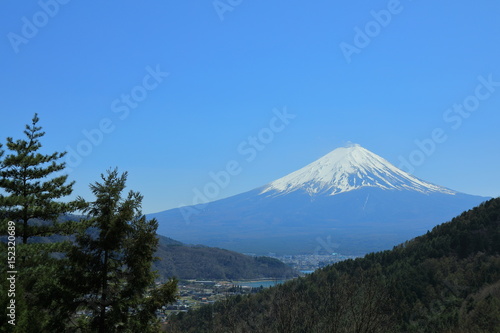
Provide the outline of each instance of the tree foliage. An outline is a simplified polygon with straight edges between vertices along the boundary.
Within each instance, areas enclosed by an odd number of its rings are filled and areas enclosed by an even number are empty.
[[[90,218],[89,229],[81,230],[76,239],[75,245],[68,253],[68,259],[71,264],[66,273],[65,284],[75,297],[74,309],[89,316],[88,320],[81,319],[76,326],[92,331],[101,332],[115,332],[119,331],[134,332],[147,332],[155,328],[156,318],[156,309],[175,300],[176,281],[172,280],[157,289],[154,284],[156,274],[150,269],[158,243],[156,235],[157,220],[147,220],[140,210],[142,197],[138,192],[130,191],[126,197],[122,199],[122,193],[126,186],[127,172],[120,175],[116,169],[101,176],[103,182],[91,184],[90,188],[96,199],[84,209]]]
[[[24,132],[25,138],[16,140],[10,137],[6,139],[7,154],[0,150],[0,210],[1,234],[6,236],[8,220],[15,222],[15,270],[19,272],[16,277],[15,292],[17,323],[13,330],[17,332],[36,332],[61,328],[54,316],[59,313],[59,300],[67,296],[58,283],[61,261],[55,256],[67,248],[68,242],[45,244],[33,242],[35,238],[57,234],[70,234],[77,222],[60,222],[59,217],[78,208],[78,202],[64,202],[63,199],[72,193],[73,182],[67,183],[68,176],[61,173],[65,167],[65,163],[59,161],[66,154],[57,152],[49,154],[42,153],[42,144],[40,140],[45,134],[38,125],[39,119],[36,113],[30,125],[26,125]],[[7,253],[7,244],[2,243],[2,262],[7,263]],[[2,273],[1,285],[2,291],[8,290],[5,277]],[[6,294],[2,293],[2,305],[9,300]],[[3,315],[0,322],[4,322],[7,317]],[[10,326],[2,325],[6,330]],[[4,312],[6,307],[2,306]]]
[[[63,214],[73,211],[78,207],[74,201],[69,203],[56,201],[71,194],[74,182],[67,183],[68,175],[56,174],[65,169],[65,163],[59,161],[66,153],[55,152],[51,154],[43,154],[39,151],[42,147],[40,140],[45,134],[38,125],[39,119],[35,113],[31,125],[27,125],[24,133],[26,138],[15,140],[8,136],[6,146],[9,152],[0,163],[0,187],[4,193],[0,193],[0,205],[2,219],[14,221],[18,224],[16,229],[24,244],[28,243],[28,239],[35,236],[46,236],[63,231],[56,224],[57,218]]]

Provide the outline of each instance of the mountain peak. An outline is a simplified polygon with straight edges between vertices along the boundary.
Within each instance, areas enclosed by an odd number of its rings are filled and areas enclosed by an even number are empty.
[[[387,190],[408,190],[424,193],[437,192],[449,194],[457,194],[452,190],[423,181],[399,169],[386,160],[359,145],[351,143],[344,147],[337,148],[314,162],[284,177],[265,185],[261,193],[271,192],[276,195],[302,190],[312,196],[321,194],[334,195],[366,187],[375,187]]]

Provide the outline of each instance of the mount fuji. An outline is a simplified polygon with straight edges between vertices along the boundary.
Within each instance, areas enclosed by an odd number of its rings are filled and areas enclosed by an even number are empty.
[[[338,148],[303,168],[261,187],[241,194],[202,205],[188,206],[148,215],[157,219],[159,223],[158,233],[188,243],[195,243],[226,248],[237,251],[264,254],[271,252],[282,254],[340,253],[361,255],[369,252],[388,249],[397,244],[421,234],[488,199],[484,197],[465,194],[421,180],[399,169],[383,158],[358,145],[351,145],[346,147]]]

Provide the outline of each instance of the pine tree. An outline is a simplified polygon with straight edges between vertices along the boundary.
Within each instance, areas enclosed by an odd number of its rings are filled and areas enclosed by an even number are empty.
[[[125,199],[121,197],[126,185],[127,173],[119,175],[116,169],[101,176],[103,182],[91,184],[90,188],[96,199],[84,209],[90,219],[90,228],[79,233],[74,246],[68,254],[70,263],[65,284],[71,289],[75,297],[72,307],[80,313],[86,313],[90,319],[86,320],[84,316],[79,317],[77,325],[79,329],[100,332],[157,332],[156,310],[166,304],[174,301],[177,286],[175,280],[171,280],[159,288],[155,288],[154,283],[156,274],[150,270],[158,243],[158,239],[156,235],[157,223],[155,219],[147,220],[141,212],[142,197],[138,192],[130,191]]]
[[[58,283],[64,260],[56,259],[55,253],[64,251],[69,242],[34,242],[32,237],[71,234],[78,223],[69,221],[62,223],[57,221],[62,215],[76,209],[79,205],[77,201],[68,203],[57,201],[71,194],[74,182],[67,183],[67,175],[58,175],[65,168],[65,163],[59,162],[65,153],[44,154],[40,152],[42,145],[40,140],[45,134],[38,125],[39,119],[36,113],[30,125],[26,125],[25,138],[16,140],[9,137],[6,144],[7,154],[3,158],[4,152],[0,151],[0,187],[0,210],[1,234],[6,235],[8,221],[14,221],[16,234],[16,256],[15,268],[18,272],[15,297],[17,307],[16,326],[4,325],[5,315],[0,321],[1,330],[14,328],[14,332],[54,332],[59,330],[60,326],[59,322],[63,316],[60,305],[62,300],[72,296],[61,289]],[[5,278],[2,273],[1,289],[6,291]],[[3,261],[8,251],[2,251],[2,263]],[[9,299],[2,297],[1,304],[5,304]]]
[[[71,194],[74,182],[67,183],[68,175],[55,175],[65,168],[65,163],[58,161],[65,156],[66,152],[55,152],[49,155],[38,152],[42,146],[39,139],[45,135],[37,125],[39,121],[38,115],[34,114],[31,125],[27,125],[24,133],[27,138],[14,141],[11,137],[7,138],[6,147],[10,153],[5,156],[0,165],[0,188],[5,194],[0,193],[0,211],[3,219],[16,222],[17,235],[22,237],[22,243],[27,244],[30,238],[36,236],[49,236],[55,233],[60,233],[63,226],[56,223],[57,218],[63,214],[76,210],[77,202],[67,203],[55,201]]]

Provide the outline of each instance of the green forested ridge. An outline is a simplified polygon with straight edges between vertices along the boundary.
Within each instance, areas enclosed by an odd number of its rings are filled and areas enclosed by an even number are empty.
[[[286,265],[279,260],[267,257],[251,257],[235,252],[223,249],[200,246],[176,245],[160,245],[156,254],[159,260],[154,263],[154,266],[162,277],[170,277],[174,276],[181,279],[207,279],[230,280],[264,278],[275,278],[286,279],[296,276],[295,271],[290,267]]]
[[[421,236],[397,246],[392,250],[369,254],[363,258],[341,262],[317,271],[306,277],[293,280],[255,295],[234,298],[175,317],[170,326],[170,332],[364,332],[465,332],[500,333],[500,198],[488,201]]]

